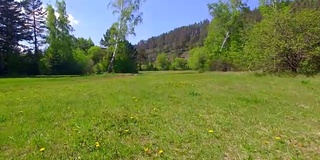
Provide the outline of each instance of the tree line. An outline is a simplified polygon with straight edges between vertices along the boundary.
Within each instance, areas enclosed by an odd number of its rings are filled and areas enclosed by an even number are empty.
[[[117,17],[117,21],[103,35],[99,46],[95,45],[91,39],[76,37],[72,34],[74,30],[69,23],[65,0],[57,0],[55,6],[49,5],[44,9],[41,0],[24,0],[19,2],[12,0],[0,0],[0,76],[7,75],[31,75],[46,74],[50,75],[85,74],[111,72],[121,73],[126,72],[135,73],[141,70],[185,70],[190,69],[204,71],[253,71],[260,70],[271,73],[280,73],[287,72],[310,75],[318,74],[320,70],[320,12],[320,1],[288,0],[260,0],[260,6],[252,10],[243,0],[229,0],[208,4],[208,10],[212,17],[211,21],[206,20],[192,25],[177,28],[169,32],[145,41],[140,41],[137,45],[133,45],[126,39],[130,35],[135,35],[135,27],[142,22],[142,14],[139,10],[144,0],[111,0],[109,6]]]
[[[227,3],[220,1],[220,2],[208,5],[211,15],[214,17],[210,25],[207,38],[203,47],[195,48],[191,51],[189,60],[190,65],[193,69],[226,71],[239,70],[243,71],[258,70],[275,73],[283,72],[287,72],[307,74],[317,74],[320,70],[320,54],[319,50],[320,46],[320,30],[319,23],[320,18],[319,1],[287,0],[261,0],[257,12],[250,12],[249,8],[246,4],[239,0],[232,0]]]
[[[54,6],[48,5],[44,8],[41,0],[24,0],[20,1],[8,0],[0,0],[0,76],[27,75],[37,75],[41,74],[48,75],[73,75],[109,72],[128,72],[133,73],[137,72],[136,58],[137,50],[131,43],[126,40],[127,35],[134,33],[134,27],[140,23],[141,16],[135,14],[139,9],[140,1],[110,1],[110,7],[120,13],[118,22],[114,23],[106,33],[101,41],[101,46],[96,46],[90,38],[75,37],[72,33],[74,30],[70,23],[66,8],[66,4],[64,0],[57,0]]]
[[[260,4],[258,8],[251,10],[245,2],[240,0],[235,0],[223,1],[221,0],[216,3],[208,4],[209,11],[212,16],[212,20],[208,28],[208,32],[203,45],[193,47],[188,53],[187,61],[184,57],[175,57],[162,51],[158,52],[157,58],[152,61],[146,59],[145,64],[147,70],[187,69],[206,71],[261,71],[271,73],[281,73],[286,72],[310,75],[319,74],[320,70],[320,8],[320,1],[288,0],[260,0]],[[140,54],[145,52],[142,50]]]

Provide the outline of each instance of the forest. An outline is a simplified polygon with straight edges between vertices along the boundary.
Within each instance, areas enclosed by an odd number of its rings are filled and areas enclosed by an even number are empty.
[[[208,11],[212,17],[211,21],[207,20],[187,26],[180,27],[156,37],[152,37],[147,40],[142,40],[137,44],[131,44],[127,39],[128,35],[134,34],[134,27],[140,24],[143,18],[139,9],[141,1],[137,0],[132,3],[133,9],[126,15],[120,15],[119,20],[112,25],[101,38],[100,44],[94,44],[90,38],[75,37],[72,33],[73,29],[69,22],[66,7],[66,2],[57,0],[55,6],[48,5],[44,8],[41,0],[24,0],[19,2],[12,0],[0,0],[0,76],[49,75],[73,75],[111,73],[136,73],[142,70],[183,70],[214,71],[260,71],[268,73],[287,73],[314,75],[320,73],[320,1],[292,0],[261,0],[258,8],[251,9],[243,0],[220,1],[215,3],[208,4]],[[135,19],[122,18],[127,16]],[[115,11],[120,9],[114,6]]]
[[[186,56],[182,54],[197,46],[203,46],[203,44],[208,32],[208,27],[211,22],[207,19],[197,23],[187,26],[180,27],[155,37],[151,37],[150,39],[146,40],[141,40],[136,46],[141,55],[144,51],[147,56],[148,62],[154,62],[154,61],[159,53],[163,52],[170,55],[179,56]]]

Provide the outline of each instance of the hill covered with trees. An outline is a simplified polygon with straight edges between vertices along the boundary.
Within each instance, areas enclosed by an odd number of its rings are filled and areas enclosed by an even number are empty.
[[[149,61],[155,61],[155,60],[157,56],[158,55],[163,52],[169,54],[173,54],[176,56],[180,56],[184,53],[197,46],[203,46],[204,41],[207,36],[208,30],[208,28],[210,21],[206,19],[198,23],[192,24],[193,25],[184,26],[177,28],[174,29],[168,32],[162,34],[158,36],[152,37],[146,40],[141,40],[136,46],[138,50],[146,53]]]

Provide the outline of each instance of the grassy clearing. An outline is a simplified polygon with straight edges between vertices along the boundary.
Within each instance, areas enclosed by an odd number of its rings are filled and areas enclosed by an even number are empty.
[[[257,77],[248,73],[206,73],[200,74],[193,72],[146,72],[137,76],[108,76],[44,78],[0,79],[0,159],[159,159],[298,159],[316,159],[320,157],[320,77],[312,78],[299,77],[295,78],[267,77]]]

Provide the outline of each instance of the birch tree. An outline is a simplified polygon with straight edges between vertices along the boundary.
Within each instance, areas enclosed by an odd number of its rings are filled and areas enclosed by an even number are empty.
[[[238,26],[237,23],[239,19],[241,12],[246,6],[241,0],[229,0],[228,2],[224,2],[220,0],[218,3],[209,4],[208,6],[210,13],[216,22],[214,25],[221,30],[224,35],[223,41],[221,42],[220,49],[220,53],[224,48],[226,44],[226,43],[233,31],[235,31]]]
[[[118,16],[117,20],[118,21],[114,24],[117,28],[115,36],[115,44],[111,60],[110,61],[108,68],[108,73],[112,72],[115,59],[119,43],[123,41],[130,35],[135,35],[135,27],[141,23],[142,23],[142,12],[140,12],[141,4],[146,0],[111,0],[108,6],[112,8],[113,10],[113,14]]]
[[[213,18],[209,27],[208,35],[205,41],[205,50],[207,53],[206,68],[210,70],[216,70],[216,68],[220,68],[224,71],[236,67],[231,67],[234,63],[238,63],[239,56],[244,44],[243,32],[244,28],[244,22],[241,16],[248,8],[245,3],[240,0],[232,0],[224,1],[220,0],[220,1],[216,3],[208,4],[209,12]],[[219,63],[220,63],[222,67],[212,67]]]

